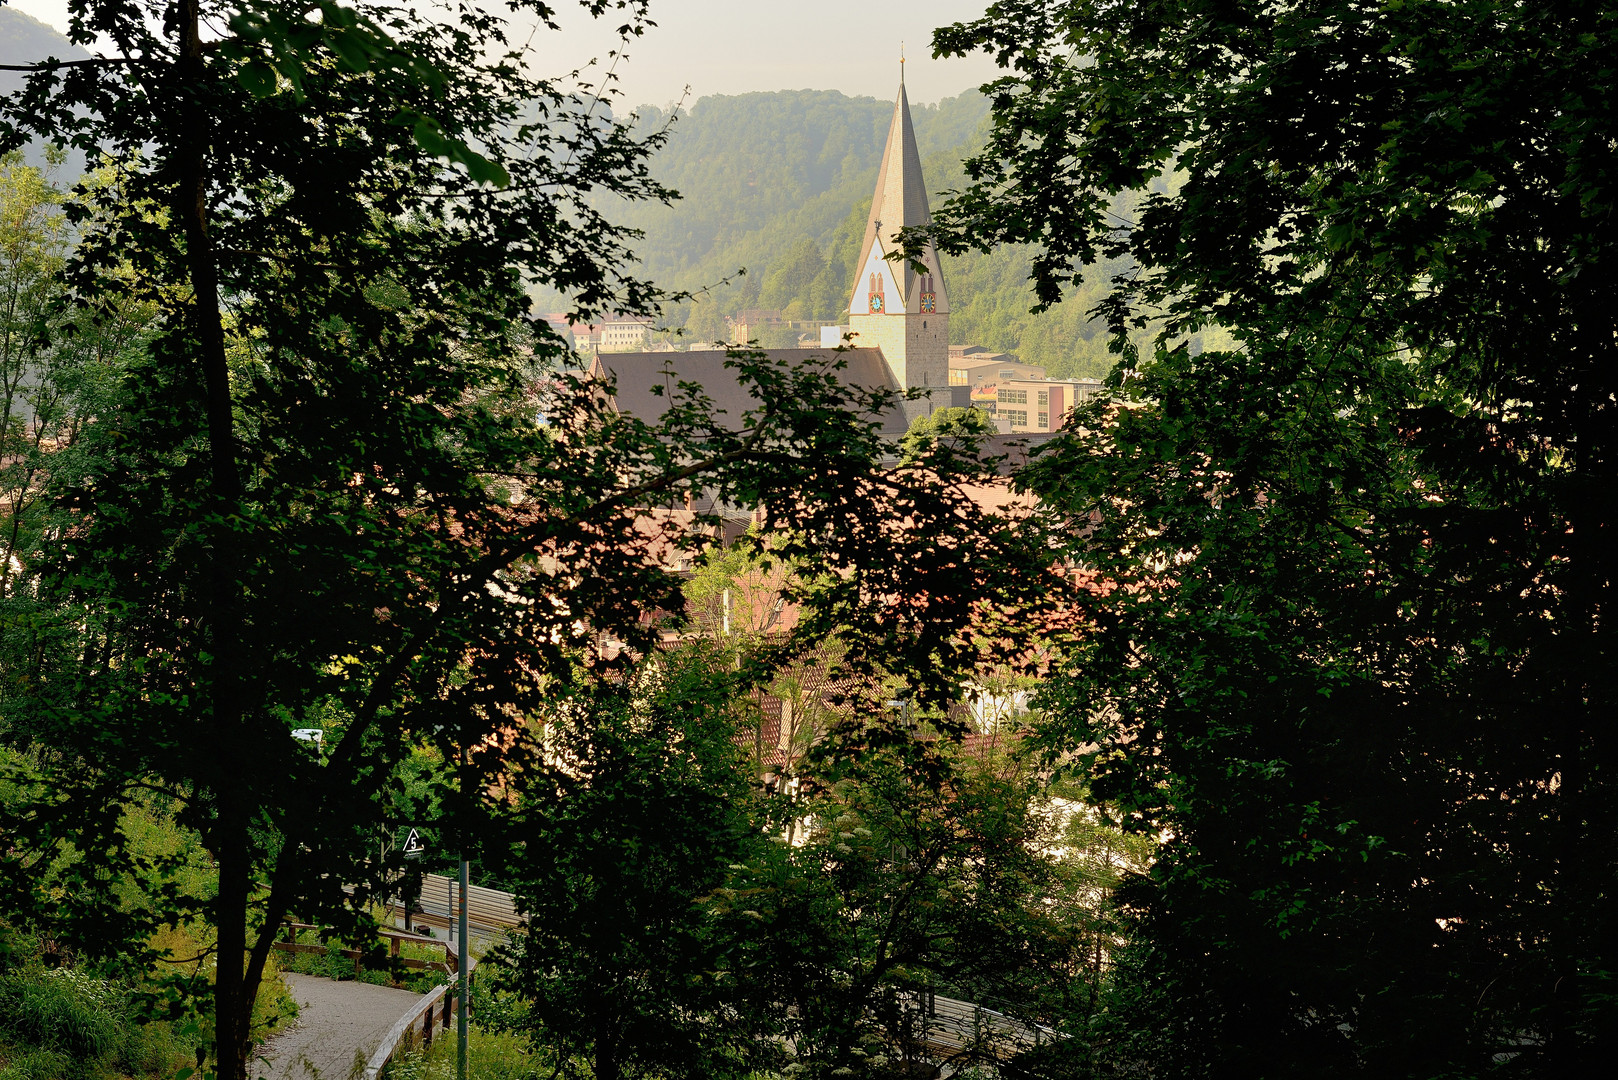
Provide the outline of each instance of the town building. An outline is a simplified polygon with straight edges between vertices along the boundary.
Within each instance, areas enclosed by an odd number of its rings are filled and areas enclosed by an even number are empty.
[[[598,352],[630,352],[645,349],[650,341],[652,326],[651,320],[638,317],[615,317],[607,320],[599,327]]]
[[[1060,429],[1068,414],[1075,406],[1092,397],[1102,389],[1101,381],[1076,379],[1060,380],[1012,378],[974,388],[972,405],[992,413],[1001,431],[1010,433],[1053,432]]]
[[[909,390],[939,388],[923,398],[907,402],[907,415],[914,416],[949,406],[949,305],[938,254],[930,240],[914,259],[899,259],[901,230],[931,225],[929,204],[902,78],[859,257],[849,311],[849,325],[853,345],[880,349],[898,385]]]
[[[902,434],[910,420],[956,403],[950,384],[949,305],[938,254],[929,242],[914,261],[889,259],[897,252],[900,229],[930,225],[930,211],[905,88],[901,80],[850,297],[847,325],[851,348],[833,355],[822,330],[821,348],[769,351],[804,364],[839,356],[848,364],[840,376],[849,384],[919,392],[900,401],[895,415],[882,417],[883,432]],[[603,325],[593,372],[617,380],[619,409],[653,422],[668,408],[670,382],[695,383],[738,423],[744,411],[759,404],[738,382],[736,371],[713,353],[694,350],[673,354],[648,351],[645,340],[619,351],[609,323]],[[781,313],[760,310],[743,313],[759,323]],[[737,320],[751,329],[755,323]]]
[[[584,355],[594,354],[599,350],[602,328],[601,324],[576,323],[571,326],[576,351]]]
[[[1013,354],[996,352],[977,346],[951,346],[948,372],[950,385],[976,387],[997,382],[1002,379],[1043,379],[1048,376],[1044,366],[1020,363]]]
[[[549,313],[542,317],[550,330],[556,337],[570,352],[578,348],[573,325],[564,313]]]

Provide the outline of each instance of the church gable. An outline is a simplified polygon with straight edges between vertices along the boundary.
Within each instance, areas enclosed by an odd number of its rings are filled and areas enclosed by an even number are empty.
[[[850,313],[855,315],[896,313],[907,310],[907,299],[895,275],[895,265],[884,258],[879,244],[873,246],[856,281]]]

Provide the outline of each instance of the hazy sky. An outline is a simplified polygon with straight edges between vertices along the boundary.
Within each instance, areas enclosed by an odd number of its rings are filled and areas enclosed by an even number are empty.
[[[836,89],[848,94],[890,98],[896,89],[901,41],[907,56],[906,83],[913,102],[932,102],[993,78],[996,69],[987,57],[942,61],[931,60],[929,42],[933,27],[978,16],[989,0],[931,0],[927,4],[886,0],[652,0],[652,19],[660,24],[632,43],[616,70],[628,104],[666,104],[678,99],[687,84],[693,97],[782,89]],[[542,32],[534,39],[549,72],[565,72],[615,48],[614,19],[595,24],[567,0],[557,0],[563,32]],[[8,0],[10,5],[62,30],[66,25],[66,0]]]

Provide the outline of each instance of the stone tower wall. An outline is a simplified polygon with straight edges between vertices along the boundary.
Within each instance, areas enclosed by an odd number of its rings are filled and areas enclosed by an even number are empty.
[[[850,330],[854,337],[853,345],[879,347],[900,385],[905,388],[926,386],[948,387],[948,316],[937,314],[896,313],[889,315],[850,315]]]

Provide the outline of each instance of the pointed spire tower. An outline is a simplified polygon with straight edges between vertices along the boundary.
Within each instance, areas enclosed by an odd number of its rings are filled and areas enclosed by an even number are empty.
[[[901,58],[901,81],[862,246],[849,312],[855,346],[879,346],[898,384],[903,388],[948,386],[948,305],[937,252],[929,242],[921,257],[924,270],[920,272],[907,261],[891,261],[886,257],[899,249],[897,235],[900,229],[930,224],[930,211],[904,85]],[[929,412],[933,406],[926,399],[908,403],[907,412]]]

